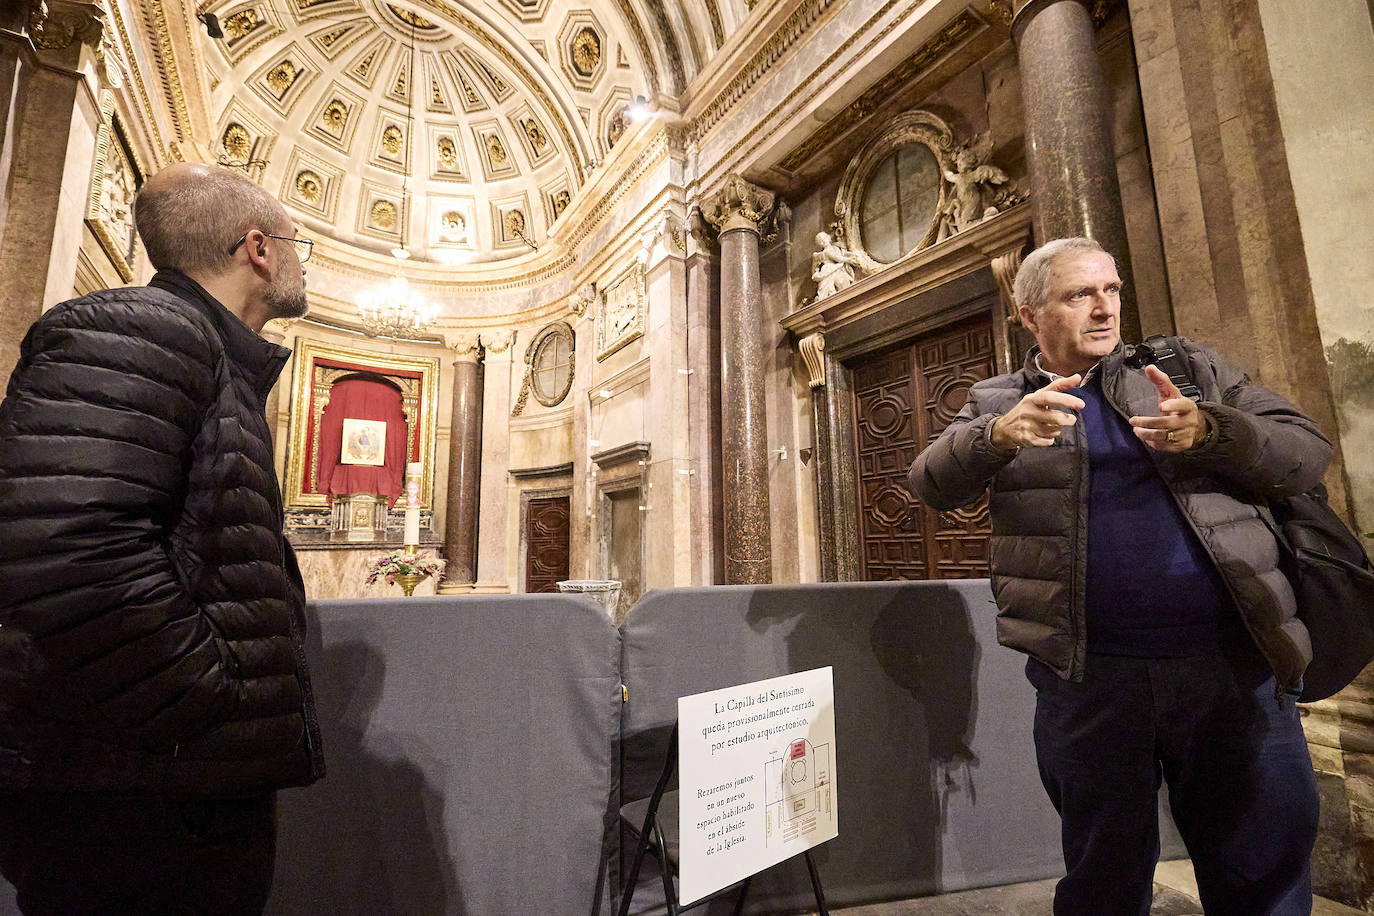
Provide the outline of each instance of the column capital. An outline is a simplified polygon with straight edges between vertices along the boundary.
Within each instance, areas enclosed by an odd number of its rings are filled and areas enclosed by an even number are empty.
[[[518,333],[514,330],[491,330],[482,332],[479,336],[481,346],[490,354],[503,354],[510,350]]]
[[[453,352],[455,362],[477,362],[480,355],[482,344],[479,333],[474,332],[444,333],[443,338],[446,347]]]
[[[44,0],[33,5],[29,23],[29,30],[35,47],[40,51],[67,52],[69,56],[72,48],[79,49],[83,44],[95,48],[99,47],[106,23],[106,14],[99,4],[90,0]]]
[[[1088,9],[1095,26],[1100,28],[1120,4],[1120,0],[990,0],[989,5],[990,10],[1001,19],[1003,24],[1014,29],[1018,20],[1023,21],[1039,10],[1054,3],[1063,2],[1076,2]]]
[[[798,342],[798,349],[808,374],[809,387],[813,389],[824,387],[825,383],[824,358],[824,338],[821,333],[817,332],[801,338]]]
[[[745,229],[761,235],[772,214],[775,198],[774,193],[753,184],[735,172],[726,177],[721,190],[703,200],[701,206],[702,215],[721,233],[737,229]]]

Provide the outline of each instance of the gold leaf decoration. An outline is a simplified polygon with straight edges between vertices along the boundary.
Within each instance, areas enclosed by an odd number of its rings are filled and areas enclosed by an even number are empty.
[[[337,134],[341,133],[346,125],[348,117],[348,111],[342,100],[334,99],[325,109],[322,115],[322,122],[324,127]]]
[[[593,75],[601,59],[601,40],[595,31],[590,27],[583,27],[573,37],[571,45],[573,67],[581,76],[588,77]]]
[[[555,216],[561,215],[570,203],[571,197],[569,192],[565,189],[559,191],[554,194],[552,200]]]
[[[222,138],[222,145],[227,155],[237,161],[246,162],[251,152],[251,137],[247,129],[241,124],[235,122],[229,124],[226,128]]]
[[[389,11],[398,19],[407,25],[414,25],[417,29],[430,30],[437,29],[437,24],[414,12],[391,4],[386,4]]]
[[[493,167],[502,167],[508,162],[508,156],[503,146],[496,134],[491,134],[486,137],[486,147]]]
[[[437,106],[443,106],[446,104],[443,98],[442,91],[437,79],[431,78],[431,95],[432,103]]]
[[[459,211],[451,210],[443,213],[440,222],[441,232],[451,239],[458,240],[464,237],[466,232],[466,219]]]
[[[607,131],[607,147],[613,147],[624,134],[629,125],[628,108],[623,106],[613,115],[608,124]]]
[[[384,151],[390,156],[395,157],[399,155],[403,146],[403,132],[395,125],[388,125],[383,131],[381,139],[381,144]]]
[[[458,156],[456,146],[453,140],[448,137],[440,137],[437,142],[438,158],[445,169],[454,170],[458,167]]]
[[[323,181],[317,173],[309,170],[301,170],[295,178],[295,187],[298,197],[310,204],[318,204],[323,196]]]
[[[397,207],[389,200],[377,200],[372,205],[370,211],[370,217],[373,224],[378,228],[389,231],[395,228],[397,220]]]
[[[266,76],[266,82],[279,99],[283,97],[296,80],[300,72],[290,60],[284,60],[271,69]]]
[[[531,119],[520,121],[521,125],[524,131],[536,153],[541,154],[548,148],[548,141],[536,122]]]
[[[250,8],[239,12],[225,19],[222,24],[224,32],[229,41],[234,42],[243,38],[264,24],[264,20],[255,9]]]
[[[518,238],[523,236],[526,224],[524,215],[522,211],[518,209],[513,209],[504,214],[504,226],[508,237]]]

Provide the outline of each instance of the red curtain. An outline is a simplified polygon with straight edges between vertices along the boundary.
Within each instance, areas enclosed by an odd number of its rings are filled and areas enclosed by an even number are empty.
[[[407,459],[407,428],[400,390],[390,383],[380,379],[360,377],[345,377],[334,383],[321,418],[318,489],[331,496],[355,493],[377,493],[389,497],[388,506],[392,505],[403,491],[405,466]],[[383,466],[371,466],[340,464],[343,422],[346,418],[386,422]]]

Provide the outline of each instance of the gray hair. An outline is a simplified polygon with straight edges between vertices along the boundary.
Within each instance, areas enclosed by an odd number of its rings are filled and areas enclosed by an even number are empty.
[[[1116,268],[1116,260],[1095,240],[1084,237],[1072,237],[1052,240],[1037,248],[1024,260],[1015,277],[1013,287],[1013,299],[1018,307],[1027,306],[1036,312],[1045,305],[1048,297],[1048,277],[1055,259],[1065,254],[1084,252],[1108,254]]]
[[[268,233],[286,233],[289,223],[280,204],[266,191],[245,176],[225,168],[210,167],[195,175],[164,182],[151,181],[137,194],[134,204],[134,220],[152,265],[157,269],[179,269],[186,272],[222,273],[233,262],[229,250],[239,238],[252,229]]]

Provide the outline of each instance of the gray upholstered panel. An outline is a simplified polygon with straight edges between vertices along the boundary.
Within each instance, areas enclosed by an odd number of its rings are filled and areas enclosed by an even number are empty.
[[[295,916],[397,916],[401,914],[501,916],[517,913],[604,914],[610,891],[603,876],[605,826],[616,788],[616,748],[620,715],[619,635],[596,604],[586,596],[418,597],[387,601],[323,601],[312,604],[311,660],[329,773],[316,787],[282,792],[277,879],[268,913]]]
[[[685,589],[651,592],[632,610],[623,627],[624,677],[630,693],[624,716],[623,799],[642,797],[652,788],[679,696],[828,665],[834,666],[837,729],[836,760],[840,837],[815,853],[831,904],[844,905],[1045,877],[1061,872],[1057,818],[1038,781],[1031,740],[1034,692],[1023,676],[1024,656],[995,645],[993,601],[986,580]],[[755,879],[750,907],[806,906],[810,898],[804,868],[795,861]],[[655,895],[645,884],[634,909],[643,911]]]

